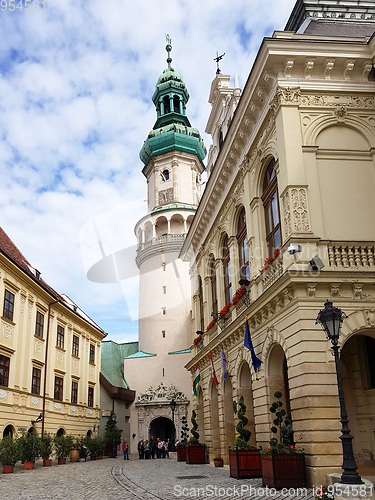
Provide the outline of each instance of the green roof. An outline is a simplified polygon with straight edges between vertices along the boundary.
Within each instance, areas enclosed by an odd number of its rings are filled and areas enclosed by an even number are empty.
[[[119,344],[113,341],[103,341],[101,344],[101,372],[108,382],[115,387],[130,389],[124,377],[124,369],[123,360],[127,357],[137,352],[138,352],[138,342],[123,343]]]
[[[180,350],[181,351],[168,352],[168,355],[180,354],[191,353],[191,349],[189,347],[188,349]]]
[[[152,214],[154,213],[172,209],[181,209],[196,210],[196,206],[183,204],[177,203],[171,203],[173,204],[164,205],[160,207],[155,208],[151,213]]]
[[[143,351],[138,351],[126,357],[126,359],[141,358],[146,357],[150,357],[157,356],[157,354],[149,353],[147,353]]]

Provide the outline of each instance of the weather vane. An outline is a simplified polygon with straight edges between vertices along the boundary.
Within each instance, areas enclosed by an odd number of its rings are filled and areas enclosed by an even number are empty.
[[[219,67],[219,61],[222,60],[225,54],[224,52],[223,54],[219,56],[217,51],[217,56],[218,57],[214,58],[214,62],[215,60],[217,64],[217,68],[216,75],[221,74],[221,71]]]
[[[168,64],[168,68],[172,67],[171,66],[172,58],[170,57],[170,53],[172,49],[172,44],[171,46],[172,41],[169,34],[166,34],[166,40],[167,44],[166,46],[166,50],[168,54],[167,62]]]

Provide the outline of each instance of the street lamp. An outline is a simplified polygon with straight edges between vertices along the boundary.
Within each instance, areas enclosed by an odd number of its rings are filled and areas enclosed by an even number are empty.
[[[174,415],[176,407],[176,402],[173,397],[171,401],[170,400],[170,405],[172,413],[172,421],[173,425],[172,432],[172,451],[175,451],[175,430],[174,419]]]
[[[112,426],[112,457],[115,458],[117,457],[117,447],[115,444],[115,429],[117,421],[116,416],[116,415],[113,411],[110,417],[112,421],[113,425]]]
[[[316,324],[320,324],[324,330],[328,339],[331,341],[335,359],[338,390],[340,406],[340,415],[342,427],[340,438],[342,442],[343,456],[343,461],[342,468],[344,472],[341,477],[341,483],[348,484],[364,484],[357,472],[357,467],[353,452],[352,441],[353,437],[350,435],[350,431],[348,425],[348,419],[345,404],[340,365],[338,339],[339,341],[340,332],[343,321],[347,318],[346,314],[338,308],[333,307],[333,303],[327,300],[324,304],[325,308],[319,312],[316,320]]]

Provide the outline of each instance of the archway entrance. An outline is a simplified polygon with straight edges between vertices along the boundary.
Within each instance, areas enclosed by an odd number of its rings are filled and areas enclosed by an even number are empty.
[[[341,351],[340,362],[345,400],[345,403],[349,421],[349,426],[353,440],[353,449],[356,460],[358,466],[371,467],[375,467],[375,399],[374,395],[375,385],[375,366],[374,362],[375,352],[375,331],[367,331],[369,332],[354,335],[346,341]]]
[[[151,422],[149,430],[149,434],[148,438],[149,440],[152,435],[155,441],[156,441],[158,437],[161,441],[166,441],[167,439],[172,440],[173,436],[173,423],[170,419],[163,417],[158,417]]]
[[[4,430],[3,433],[3,438],[9,436],[10,436],[12,439],[15,431],[14,427],[11,425],[7,425]]]
[[[246,427],[251,433],[249,444],[252,445],[256,445],[255,421],[254,416],[252,382],[250,369],[248,363],[244,362],[244,364],[242,365],[239,377],[239,394],[243,396],[246,409],[246,416],[248,419],[248,423]]]
[[[65,436],[65,430],[63,428],[59,428],[56,434],[59,437],[63,436],[64,434]]]
[[[272,349],[270,355],[268,369],[268,383],[269,389],[270,405],[274,400],[274,392],[279,391],[283,393],[282,400],[287,414],[291,415],[290,406],[290,400],[287,364],[285,354],[282,348],[279,344],[275,344]]]

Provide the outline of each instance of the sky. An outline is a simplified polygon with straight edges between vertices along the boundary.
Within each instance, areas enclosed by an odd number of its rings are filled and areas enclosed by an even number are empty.
[[[172,67],[182,75],[190,95],[186,110],[192,126],[199,129],[208,151],[212,139],[204,132],[210,111],[208,99],[211,84],[216,72],[215,53],[226,53],[220,64],[221,73],[231,75],[231,87],[235,72],[243,89],[263,37],[284,28],[296,0],[203,0],[144,0],[137,2],[126,0],[51,0],[28,2],[25,10],[25,0],[4,0],[0,10],[0,225],[32,265],[40,271],[44,280],[57,291],[68,296],[108,333],[107,340],[130,342],[138,339],[137,309],[138,298],[137,277],[120,282],[102,283],[90,281],[87,276],[89,269],[104,257],[110,258],[117,251],[135,248],[134,224],[146,214],[146,183],[138,153],[156,120],[156,112],[151,99],[158,77],[166,67],[165,34],[172,38]]]

